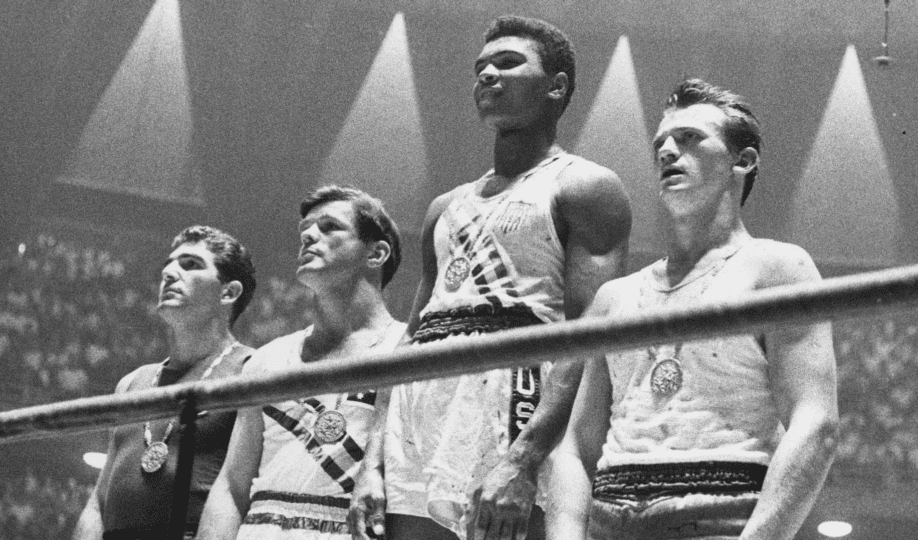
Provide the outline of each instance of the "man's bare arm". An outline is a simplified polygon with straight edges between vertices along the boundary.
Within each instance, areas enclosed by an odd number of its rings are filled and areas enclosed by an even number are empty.
[[[249,496],[253,479],[257,476],[262,454],[264,423],[260,407],[239,410],[230,440],[226,459],[211,489],[202,513],[197,538],[201,540],[230,540],[234,539],[250,504]]]
[[[101,540],[103,536],[104,530],[99,499],[99,487],[101,480],[100,474],[100,481],[97,482],[88,500],[86,505],[80,515],[72,535],[72,540]],[[111,450],[112,446],[110,443],[108,456],[113,456]]]
[[[826,477],[834,455],[838,425],[835,361],[830,324],[822,323],[767,334],[765,341],[772,385],[786,431],[770,463],[759,501],[741,537],[745,540],[761,539],[786,540],[793,538],[812,507]],[[819,275],[808,255],[798,248],[784,244],[780,245],[785,252],[784,263],[769,269],[769,275],[783,284],[818,279]]]
[[[378,393],[373,423],[364,457],[355,482],[348,519],[351,535],[356,540],[367,539],[366,528],[370,527],[376,535],[381,536],[385,533],[384,522],[386,499],[384,480],[384,440],[389,401],[391,397],[391,388]],[[405,333],[401,345],[407,344],[420,325],[420,313],[430,300],[438,272],[436,255],[434,247],[434,227],[454,195],[453,191],[436,198],[429,206],[422,229],[421,239],[422,261],[422,274],[416,292]]]
[[[585,162],[582,167],[568,169],[559,176],[560,189],[556,197],[557,228],[565,248],[565,315],[570,319],[580,316],[601,286],[624,273],[631,219],[629,203],[620,181],[610,170]],[[535,493],[539,467],[559,440],[565,429],[582,375],[583,365],[580,360],[557,363],[544,385],[539,405],[518,438],[511,446],[507,455],[487,476],[481,488],[473,495],[473,506],[477,506],[478,515],[475,539],[497,538],[498,531],[512,527],[518,538],[524,538]]]
[[[412,306],[411,312],[407,324],[406,335],[409,340],[417,330],[420,324],[420,314],[430,300],[436,281],[438,270],[436,254],[434,244],[434,232],[436,224],[448,205],[456,195],[455,190],[439,196],[429,206],[422,229],[421,238],[422,274]]]
[[[104,532],[104,525],[102,517],[102,509],[105,503],[101,498],[100,487],[108,485],[111,475],[111,464],[115,454],[114,433],[110,430],[107,451],[107,458],[93,491],[79,517],[76,525],[72,534],[72,540],[101,540]],[[122,394],[127,392],[133,379],[145,368],[141,367],[120,379],[113,394]]]
[[[612,401],[612,389],[605,357],[600,357],[587,361],[577,396],[564,437],[555,456],[555,465],[559,485],[550,493],[546,513],[546,539],[551,540],[580,540],[585,538],[587,524],[591,503],[591,486],[604,441],[609,429],[610,409]]]
[[[386,495],[384,481],[384,442],[391,388],[378,391],[375,406],[373,425],[369,434],[366,451],[357,476],[348,515],[348,526],[353,540],[368,540],[367,528],[371,530],[376,537],[383,539],[385,532]]]

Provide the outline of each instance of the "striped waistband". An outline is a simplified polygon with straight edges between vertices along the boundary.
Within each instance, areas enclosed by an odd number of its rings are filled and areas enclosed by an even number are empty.
[[[613,466],[598,472],[593,485],[593,498],[607,503],[627,506],[642,505],[663,497],[677,497],[695,493],[706,494],[735,494],[760,492],[767,469],[766,465],[754,463],[727,461],[702,461],[698,462],[688,462]]]
[[[443,311],[429,312],[422,317],[419,327],[412,339],[412,343],[425,343],[443,339],[448,336],[463,335],[470,335],[476,333],[488,333],[506,329],[527,326],[544,323],[533,312],[530,307],[523,304],[519,304],[508,307],[484,304],[476,306],[466,306]]]

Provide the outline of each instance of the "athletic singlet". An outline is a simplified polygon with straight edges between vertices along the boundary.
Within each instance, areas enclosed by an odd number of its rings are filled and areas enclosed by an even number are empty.
[[[434,245],[439,270],[430,299],[421,314],[422,321],[437,314],[460,320],[478,313],[530,313],[543,322],[563,320],[564,251],[554,225],[551,209],[553,186],[562,170],[581,158],[563,152],[549,158],[519,176],[515,184],[502,193],[486,198],[475,193],[495,172],[491,171],[477,181],[460,187],[434,227]],[[392,391],[385,442],[385,473],[388,513],[431,517],[463,537],[462,511],[471,489],[494,467],[509,445],[514,424],[511,403],[513,389],[527,377],[513,377],[514,370],[495,370],[485,373],[398,385]],[[453,261],[458,258],[468,259],[468,274],[457,273]],[[490,330],[483,328],[463,333],[473,336]],[[541,381],[547,376],[548,364],[542,366]],[[451,335],[445,339],[464,339],[462,335]]]
[[[262,453],[258,476],[253,481],[250,493],[251,504],[236,539],[280,539],[321,540],[350,537],[345,522],[355,475],[361,461],[375,413],[375,390],[348,394],[330,394],[301,399],[292,399],[262,407],[264,425]],[[258,350],[243,370],[244,374],[288,371],[302,365],[301,354],[304,339],[311,330],[307,329],[276,339]],[[321,434],[316,435],[316,421],[325,411],[338,411],[347,423],[338,441],[323,441]],[[378,347],[380,351],[393,349],[404,333],[405,324],[397,323],[391,325]]]
[[[783,433],[768,376],[768,364],[761,347],[753,335],[739,335],[651,347],[607,355],[607,365],[614,390],[609,431],[598,466],[599,470],[614,466],[705,461],[731,461],[767,465]],[[692,305],[718,292],[718,274],[739,248],[713,263],[701,276],[669,288],[661,278],[661,261],[625,278],[628,284],[617,288],[621,295],[616,298],[615,312],[631,314],[654,308]],[[667,385],[665,374],[667,359],[674,359],[680,364],[681,382],[660,393],[659,384]],[[659,385],[655,393],[652,384]]]
[[[140,462],[146,448],[143,423],[120,426],[112,430],[113,452],[108,456],[109,462],[106,473],[100,478],[98,490],[105,531],[128,530],[166,530],[170,518],[173,483],[176,471],[180,437],[178,418],[150,421],[151,440],[161,441],[168,430],[171,434],[165,441],[169,449],[168,458],[160,470],[153,473],[142,472]],[[223,463],[236,415],[235,411],[210,412],[196,422],[194,458],[186,522],[196,528],[207,495]],[[238,375],[253,349],[238,344],[211,373],[209,380]],[[118,391],[132,391],[152,388],[160,364],[149,364],[139,368],[123,379]],[[162,371],[160,386],[198,380],[197,376],[186,378],[167,365]],[[173,427],[171,431],[167,427],[171,421]]]
[[[544,322],[563,320],[564,251],[554,226],[551,209],[551,195],[556,178],[562,170],[579,158],[561,151],[520,176],[515,185],[500,193],[487,198],[477,195],[477,190],[494,175],[493,169],[477,181],[460,187],[434,227],[434,247],[437,258],[438,274],[430,300],[420,315],[462,307],[471,307],[487,304],[506,307],[524,303]],[[468,277],[457,286],[451,285],[448,273],[454,260],[465,257],[469,262]]]

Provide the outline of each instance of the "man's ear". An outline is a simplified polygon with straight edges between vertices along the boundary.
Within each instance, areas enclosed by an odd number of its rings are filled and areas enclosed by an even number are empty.
[[[758,167],[759,161],[759,156],[758,151],[751,147],[746,147],[738,153],[738,158],[733,167],[734,173],[738,173],[744,178],[749,172]]]
[[[232,304],[240,297],[243,291],[243,285],[237,280],[233,280],[223,285],[221,293],[221,304]]]
[[[551,86],[549,90],[549,96],[553,99],[563,100],[567,94],[569,86],[569,80],[568,75],[564,72],[559,72],[552,77]]]
[[[391,255],[391,248],[388,242],[381,240],[373,242],[367,260],[369,268],[378,268],[382,267]]]

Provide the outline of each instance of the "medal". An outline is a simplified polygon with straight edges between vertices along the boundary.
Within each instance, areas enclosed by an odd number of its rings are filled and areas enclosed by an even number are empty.
[[[169,453],[167,445],[163,442],[154,442],[145,449],[141,458],[141,467],[145,473],[153,473],[159,470],[166,461]]]
[[[162,441],[153,442],[150,422],[145,422],[143,436],[146,447],[141,456],[141,467],[143,472],[151,474],[160,470],[167,460],[169,453],[167,442],[172,433],[175,424],[171,419],[166,428]],[[201,376],[200,380],[205,380],[233,349],[239,343],[234,341],[215,358]],[[157,387],[161,378],[163,370],[169,361],[168,357],[160,365],[152,381],[151,387]]]
[[[146,447],[141,456],[141,468],[146,473],[154,473],[159,470],[167,460],[169,452],[167,442],[171,434],[174,427],[174,422],[170,421],[166,428],[162,441],[152,442],[152,434],[149,421],[144,424],[144,439]]]
[[[651,359],[655,362],[651,371],[650,384],[652,393],[659,396],[666,397],[673,395],[681,389],[683,382],[683,370],[681,362],[677,359],[682,347],[682,343],[678,343],[671,357],[658,358],[656,347],[651,347],[648,351]]]
[[[313,427],[313,434],[316,440],[323,444],[332,444],[337,442],[345,435],[347,424],[345,416],[336,410],[326,410],[319,414]]]
[[[471,266],[469,260],[464,257],[460,256],[452,259],[447,268],[444,276],[446,289],[450,292],[456,292],[469,275]]]
[[[681,388],[683,379],[683,373],[681,363],[674,358],[666,358],[657,362],[654,366],[651,375],[651,388],[653,393],[662,396],[669,396],[674,394]]]

